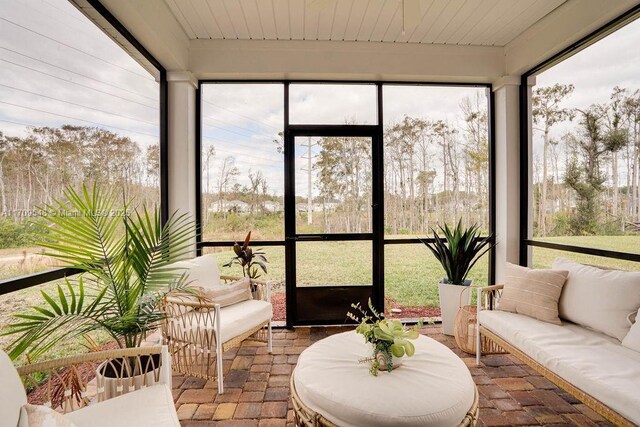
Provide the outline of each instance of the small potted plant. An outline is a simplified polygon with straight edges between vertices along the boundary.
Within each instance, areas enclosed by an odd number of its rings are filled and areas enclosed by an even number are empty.
[[[459,220],[455,228],[451,229],[448,225],[438,227],[445,237],[440,237],[432,227],[433,241],[420,239],[433,254],[440,263],[445,271],[446,275],[438,284],[443,333],[447,335],[454,335],[454,320],[461,301],[469,301],[471,280],[466,279],[469,272],[478,260],[494,246],[492,235],[482,237],[478,224],[474,224],[467,228],[463,228],[461,219]]]
[[[258,249],[254,251],[253,249],[249,247],[251,236],[251,231],[249,231],[242,245],[237,242],[234,243],[233,250],[236,256],[232,258],[229,262],[223,265],[225,267],[230,267],[234,264],[239,264],[243,271],[243,276],[252,279],[260,278],[259,267],[266,275],[267,271],[266,263],[268,262],[265,256],[265,253]]]
[[[357,333],[363,335],[366,342],[372,344],[372,356],[363,358],[359,362],[370,363],[370,373],[376,377],[381,370],[390,372],[400,365],[402,356],[412,357],[415,352],[415,347],[411,341],[418,338],[422,319],[412,328],[406,328],[399,320],[387,319],[375,309],[369,299],[368,303],[370,314],[363,310],[359,303],[350,305],[357,313],[348,312],[346,316],[360,324],[356,328]]]

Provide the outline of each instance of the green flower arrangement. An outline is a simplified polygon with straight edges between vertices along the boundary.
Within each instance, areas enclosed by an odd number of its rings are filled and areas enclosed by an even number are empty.
[[[368,302],[369,313],[364,310],[359,303],[350,305],[357,313],[348,312],[347,317],[359,323],[356,329],[357,333],[363,335],[365,342],[373,344],[372,357],[362,358],[360,363],[370,363],[370,373],[376,377],[381,369],[389,372],[393,371],[393,357],[400,358],[404,356],[410,357],[415,354],[415,347],[411,341],[419,338],[419,330],[423,324],[422,318],[413,328],[408,328],[398,320],[385,318],[384,314],[379,313],[373,306],[370,298]]]

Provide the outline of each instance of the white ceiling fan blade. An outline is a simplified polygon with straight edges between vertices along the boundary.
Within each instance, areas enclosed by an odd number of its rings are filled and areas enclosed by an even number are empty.
[[[403,3],[403,31],[412,30],[419,25],[422,17],[420,4],[420,0],[401,0]]]

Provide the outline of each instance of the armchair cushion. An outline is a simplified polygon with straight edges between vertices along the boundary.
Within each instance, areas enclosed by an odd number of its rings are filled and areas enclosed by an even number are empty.
[[[105,427],[136,427],[143,426],[166,427],[180,427],[175,409],[171,391],[166,384],[160,384],[138,390],[92,405],[64,415],[78,426]]]
[[[252,298],[250,278],[246,277],[228,284],[207,287],[202,289],[203,295],[215,304],[220,304],[221,307],[229,306]]]
[[[251,299],[225,307],[220,309],[220,342],[224,343],[245,333],[269,321],[272,317],[273,312],[271,304],[265,301]],[[212,331],[214,328],[213,322],[205,322],[206,317],[200,316],[194,312],[188,312],[181,320],[173,319],[176,324],[176,328],[175,332],[186,337],[199,335],[195,329]]]

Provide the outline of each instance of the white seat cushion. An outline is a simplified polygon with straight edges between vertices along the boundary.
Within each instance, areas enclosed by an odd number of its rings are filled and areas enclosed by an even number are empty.
[[[17,426],[20,415],[21,407],[27,403],[27,397],[21,380],[11,360],[6,353],[0,350],[0,420],[8,426]]]
[[[160,384],[125,394],[112,399],[97,403],[65,415],[78,427],[86,426],[91,427],[135,427],[148,426],[161,427],[180,426],[176,412],[171,391],[168,386]]]
[[[479,314],[479,320],[482,325],[502,338],[557,375],[600,401],[633,422],[640,423],[640,354],[621,345],[616,339],[571,323],[566,323],[561,326],[544,322],[522,315],[507,312],[483,310]]]
[[[256,327],[269,321],[273,315],[272,304],[261,300],[247,300],[221,309],[221,342],[224,343]]]
[[[254,328],[267,322],[272,318],[273,312],[271,303],[261,300],[247,300],[220,309],[220,313],[221,332],[220,337],[222,344],[249,331]],[[194,323],[202,316],[194,316],[191,312],[186,314],[180,319],[172,319],[176,324],[174,331],[184,336],[176,338],[188,340],[191,335],[189,332],[198,326],[200,329],[211,330],[215,329],[213,324],[205,325],[202,319],[200,324]]]

